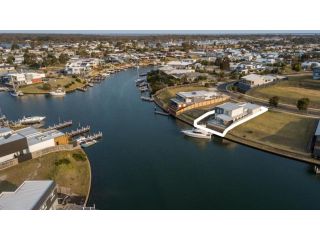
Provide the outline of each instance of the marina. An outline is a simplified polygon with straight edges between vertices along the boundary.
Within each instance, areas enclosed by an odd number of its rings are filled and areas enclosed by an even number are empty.
[[[71,119],[70,121],[66,121],[56,124],[53,125],[48,127],[47,129],[50,130],[56,129],[56,130],[65,128],[70,126],[74,123],[73,122]]]
[[[0,93],[0,107],[8,119],[19,119],[22,115],[41,116],[46,116],[46,126],[53,126],[61,116],[65,119],[72,119],[85,125],[90,124],[90,132],[102,132],[108,135],[91,147],[84,148],[90,160],[92,172],[92,186],[88,205],[96,205],[98,209],[302,209],[319,209],[320,192],[314,190],[319,187],[319,180],[313,170],[313,166],[261,151],[216,137],[209,141],[188,137],[184,137],[181,131],[191,127],[171,117],[158,117],[153,113],[155,105],[142,102],[140,93],[137,89],[135,82],[137,75],[136,69],[133,68],[110,75],[106,81],[84,93],[77,91],[63,98],[54,98],[43,96],[25,96],[20,99],[14,98],[5,92]],[[140,68],[140,72],[146,72],[151,68]],[[80,103],[82,107],[75,107]]]
[[[89,126],[82,127],[75,130],[73,130],[69,132],[65,133],[70,137],[71,137],[71,138],[84,133],[89,132],[91,127],[88,125]]]

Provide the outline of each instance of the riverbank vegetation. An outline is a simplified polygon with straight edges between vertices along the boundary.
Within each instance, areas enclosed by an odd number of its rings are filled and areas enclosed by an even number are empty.
[[[308,153],[308,147],[314,132],[316,123],[316,119],[313,119],[292,114],[269,111],[231,130],[230,134],[242,139],[253,141],[274,147],[297,152],[304,153]]]
[[[299,99],[307,98],[311,101],[308,106],[314,108],[320,108],[320,82],[317,80],[313,80],[311,74],[307,75],[289,77],[289,80],[283,80],[273,85],[253,89],[248,92],[248,95],[268,100],[272,97],[276,96],[279,98],[279,102],[294,105],[296,106]]]
[[[153,93],[157,92],[159,90],[169,86],[173,86],[181,80],[175,78],[172,76],[167,74],[162,71],[158,70],[154,70],[156,71],[150,71],[147,76],[147,80],[151,87]]]
[[[90,167],[89,162],[85,154],[82,150],[75,150],[71,151],[66,151],[48,154],[42,157],[37,158],[20,163],[17,165],[1,171],[0,174],[0,193],[4,191],[14,191],[24,180],[45,180],[50,179],[55,181],[60,187],[64,187],[71,190],[70,191],[74,194],[85,197],[88,192],[90,181]]]

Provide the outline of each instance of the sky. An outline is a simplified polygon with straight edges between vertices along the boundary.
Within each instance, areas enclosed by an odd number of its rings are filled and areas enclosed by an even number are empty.
[[[165,30],[0,30],[0,33],[24,33],[33,34],[31,33],[38,34],[83,34],[106,35],[144,35],[165,34],[198,34],[196,35],[203,34],[239,34],[320,34],[320,30],[224,30]]]

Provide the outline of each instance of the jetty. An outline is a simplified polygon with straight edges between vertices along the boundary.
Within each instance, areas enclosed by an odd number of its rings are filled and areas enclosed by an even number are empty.
[[[46,129],[50,130],[52,130],[56,129],[56,130],[68,127],[72,125],[73,123],[71,119],[70,121],[66,121],[58,124],[54,124],[53,126],[50,126]]]
[[[88,141],[92,140],[96,140],[102,138],[103,136],[102,132],[98,132],[98,133],[92,135],[88,135],[86,138],[86,140],[90,140]]]
[[[77,130],[73,130],[71,131],[66,133],[69,137],[73,137],[79,135],[83,133],[89,132],[90,131],[90,127],[88,124],[88,126],[76,129]]]
[[[154,98],[152,97],[141,96],[140,98],[142,99],[140,100],[152,102],[154,101]]]
[[[164,112],[155,110],[154,113],[154,114],[165,115],[163,116],[168,116],[171,114]]]

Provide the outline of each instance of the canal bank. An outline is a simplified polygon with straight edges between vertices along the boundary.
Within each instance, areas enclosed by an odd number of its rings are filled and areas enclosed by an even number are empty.
[[[89,207],[95,204],[97,209],[319,209],[320,192],[316,191],[320,183],[319,178],[313,173],[308,164],[295,161],[289,161],[285,158],[231,142],[227,140],[215,139],[209,142],[192,139],[183,136],[180,131],[189,126],[175,119],[154,114],[154,105],[140,100],[140,94],[135,85],[137,74],[136,69],[129,69],[110,76],[107,80],[83,93],[79,92],[70,93],[65,98],[49,98],[42,96],[26,96],[20,99],[13,98],[6,93],[0,93],[0,105],[3,112],[11,119],[17,119],[24,115],[47,115],[46,125],[52,125],[57,122],[59,118],[63,120],[73,119],[76,126],[80,122],[84,125],[90,125],[93,132],[102,131],[105,137],[97,144],[85,150],[91,164],[92,178],[90,196],[88,202]],[[147,72],[149,68],[141,68],[140,73]]]
[[[305,153],[294,151],[289,151],[285,149],[280,147],[276,147],[260,143],[251,139],[247,139],[237,136],[231,132],[229,132],[224,138],[233,142],[251,147],[255,149],[263,151],[285,157],[289,159],[295,160],[307,163],[316,165],[320,165],[320,160],[312,158],[311,153]],[[173,115],[163,106],[162,101],[158,98],[158,94],[166,89],[162,89],[155,93],[153,97],[154,99],[154,103],[165,112],[170,114],[172,117],[177,119],[193,127],[193,121],[185,119],[182,115]],[[212,136],[215,138],[220,138],[217,136]]]

